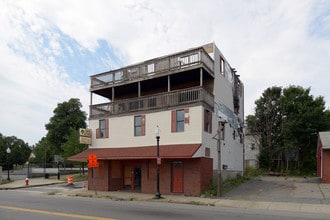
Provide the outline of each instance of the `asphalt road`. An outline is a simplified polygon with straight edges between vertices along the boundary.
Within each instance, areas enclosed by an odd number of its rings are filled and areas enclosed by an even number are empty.
[[[330,217],[323,215],[286,212],[280,212],[231,208],[208,206],[191,205],[155,202],[127,201],[117,201],[101,198],[91,198],[49,195],[43,192],[48,192],[49,187],[55,188],[60,186],[44,186],[42,187],[11,190],[4,190],[0,191],[0,216],[1,220],[18,219],[34,220],[55,219],[59,220],[66,219],[101,219],[105,220],[118,219],[150,220],[159,219],[180,219],[184,220],[217,219],[235,220],[239,219],[256,220],[266,219],[275,220],[292,219],[296,220],[313,219],[327,219]]]

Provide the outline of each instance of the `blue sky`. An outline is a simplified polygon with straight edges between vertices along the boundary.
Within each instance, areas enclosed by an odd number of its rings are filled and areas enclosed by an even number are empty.
[[[215,0],[195,1],[187,0],[175,1],[157,0],[125,1],[103,0],[90,1],[84,0],[40,0],[18,1],[0,0],[0,57],[0,86],[1,90],[0,131],[5,136],[17,136],[31,145],[37,143],[46,133],[44,126],[52,115],[57,104],[68,100],[73,97],[81,100],[84,111],[88,112],[89,98],[89,76],[93,74],[103,72],[145,60],[201,45],[214,41],[234,68],[238,71],[245,86],[245,115],[253,113],[254,103],[265,89],[271,86],[280,86],[299,85],[305,88],[311,87],[313,96],[323,96],[326,102],[326,108],[330,107],[329,71],[330,49],[330,0],[276,0]]]

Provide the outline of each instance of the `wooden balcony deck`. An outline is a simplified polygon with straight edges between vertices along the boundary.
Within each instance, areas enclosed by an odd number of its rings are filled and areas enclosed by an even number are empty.
[[[96,118],[109,117],[113,115],[124,114],[135,112],[144,111],[144,112],[152,110],[160,109],[164,109],[170,107],[185,105],[196,103],[204,103],[208,105],[213,108],[214,104],[214,98],[213,94],[201,87],[196,87],[192,88],[179,90],[147,96],[142,97],[116,101],[100,104],[90,106],[90,119]]]
[[[162,57],[157,58],[150,60],[134,65],[129,66],[119,69],[91,76],[91,83],[90,90],[94,91],[115,86],[122,84],[129,83],[139,80],[157,77],[164,75],[195,68],[203,67],[212,75],[214,71],[214,61],[208,54],[202,46],[198,48],[192,49],[178,53]]]

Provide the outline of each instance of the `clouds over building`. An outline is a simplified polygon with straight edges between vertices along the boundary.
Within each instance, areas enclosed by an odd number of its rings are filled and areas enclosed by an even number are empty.
[[[33,1],[0,1],[0,23],[2,30],[0,37],[0,84],[2,92],[0,95],[1,107],[0,132],[4,135],[14,135],[32,144],[38,141],[46,132],[44,128],[57,104],[73,97],[80,98],[87,113],[89,102],[89,76],[95,73],[102,72],[155,57],[212,42],[216,43],[236,70],[245,85],[245,111],[247,115],[253,112],[254,102],[267,87],[275,86],[299,85],[312,88],[312,94],[316,96],[324,96],[328,107],[330,102],[328,63],[330,59],[330,1],[267,1],[261,0],[247,1],[211,0],[199,2],[184,1],[73,1]]]

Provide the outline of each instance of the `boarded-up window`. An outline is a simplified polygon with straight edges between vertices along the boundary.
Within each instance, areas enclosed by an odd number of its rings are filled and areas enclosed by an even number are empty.
[[[207,132],[212,133],[212,112],[206,109],[204,111],[204,131]]]

